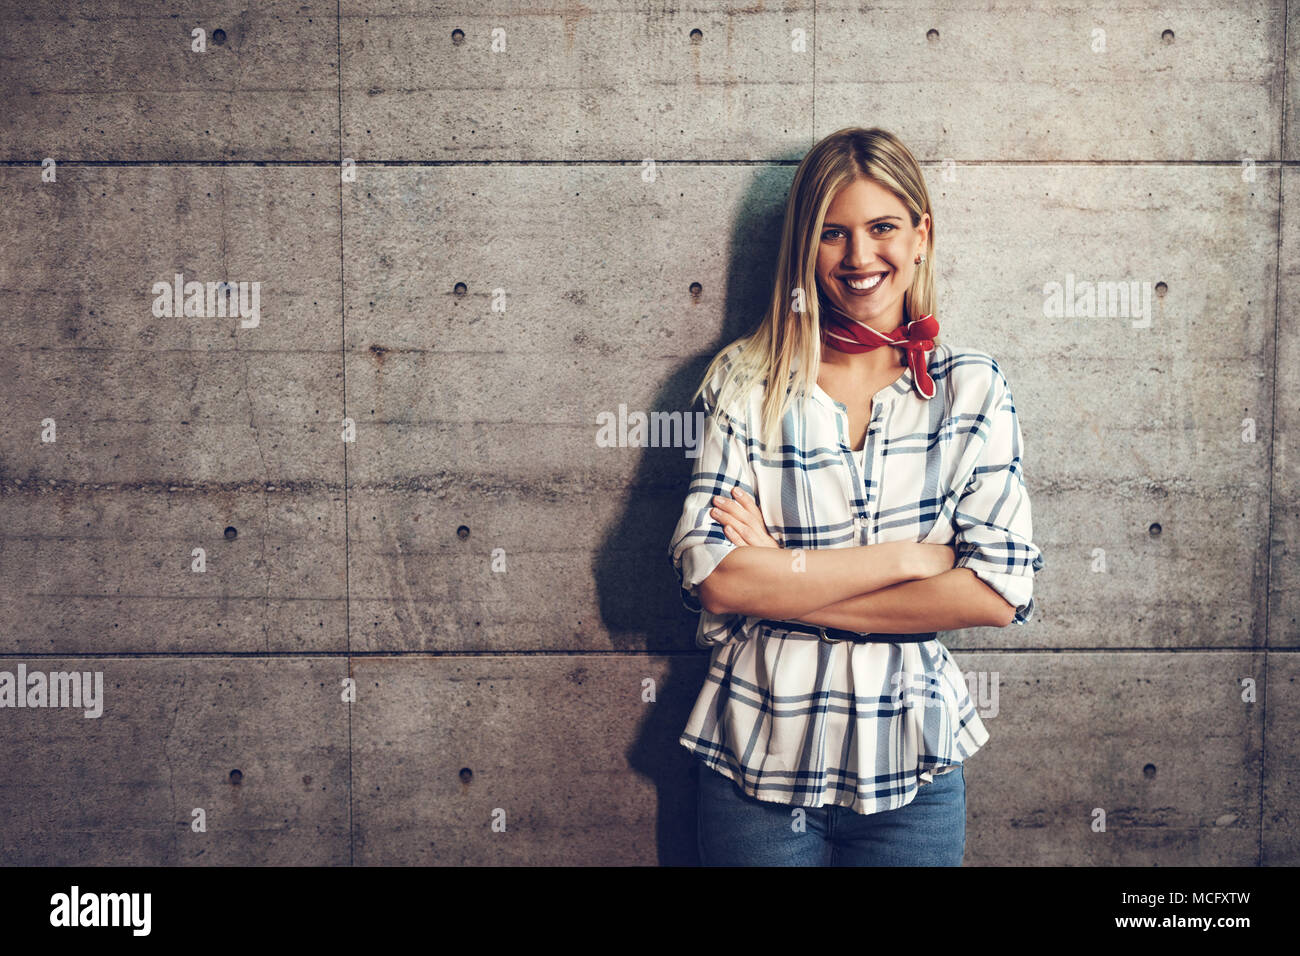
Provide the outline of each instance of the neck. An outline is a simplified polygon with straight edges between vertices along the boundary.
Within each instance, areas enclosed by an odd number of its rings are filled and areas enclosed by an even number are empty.
[[[905,351],[897,347],[884,346],[867,352],[855,353],[846,353],[830,347],[823,343],[821,347],[821,364],[844,369],[855,377],[871,377],[882,376],[893,370],[903,367],[906,363]]]
[[[884,346],[861,352],[842,351],[823,342],[821,346],[821,363],[846,370],[856,378],[882,377],[907,364],[906,352],[901,348]],[[880,323],[875,321],[865,322],[873,328],[887,334],[892,332],[903,324],[903,310],[900,302],[897,314],[890,322]],[[831,303],[823,301],[822,308],[831,311],[840,322],[848,323],[854,321]]]

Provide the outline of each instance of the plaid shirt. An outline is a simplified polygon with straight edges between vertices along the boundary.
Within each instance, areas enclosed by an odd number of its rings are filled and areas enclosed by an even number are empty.
[[[696,644],[712,650],[708,675],[679,742],[757,799],[802,806],[842,805],[864,814],[894,809],[911,802],[919,785],[954,769],[989,739],[958,666],[938,638],[914,643],[829,643],[789,629],[759,624],[759,617],[704,612],[697,587],[735,546],[709,513],[715,493],[729,499],[736,484],[755,498],[770,534],[785,548],[834,548],[903,540],[952,545],[957,553],[956,567],[967,567],[1016,608],[1015,623],[1022,626],[1033,615],[1032,577],[1045,563],[1032,537],[1031,512],[1021,465],[1021,435],[1009,384],[990,354],[938,344],[927,358],[937,393],[928,401],[915,392],[911,370],[875,395],[865,450],[865,476],[847,442],[847,409],[815,384],[807,396],[794,395],[780,425],[780,444],[773,454],[760,443],[761,382],[753,386],[742,410],[733,415],[715,405],[733,350],[703,393],[708,418],[682,514],[668,549],[686,608],[700,614]]]

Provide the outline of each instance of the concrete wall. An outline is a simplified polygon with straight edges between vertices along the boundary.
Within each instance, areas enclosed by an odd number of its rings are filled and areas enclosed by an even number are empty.
[[[1065,3],[707,4],[701,9],[592,0],[538,10],[525,3],[90,1],[1,5],[0,332],[0,669],[101,671],[103,716],[65,709],[0,709],[0,860],[6,863],[693,864],[695,788],[678,736],[705,671],[665,553],[692,463],[679,448],[597,448],[598,413],[682,409],[709,356],[751,326],[765,299],[782,203],[797,161],[818,138],[847,124],[897,131],[923,162],[935,204],[943,339],[993,353],[1015,389],[1044,570],[1030,626],[948,633],[959,663],[998,681],[997,709],[980,706],[993,739],[969,764],[968,864],[1296,865],[1300,489],[1299,187],[1295,170],[1300,28],[1284,2]],[[1149,318],[1045,316],[1043,286],[1066,278],[1160,285]],[[260,281],[260,319],[153,315],[154,282]]]

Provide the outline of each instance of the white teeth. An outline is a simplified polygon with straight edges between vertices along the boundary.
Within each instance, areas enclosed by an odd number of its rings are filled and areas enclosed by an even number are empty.
[[[847,284],[852,288],[856,290],[865,291],[873,288],[879,284],[884,278],[884,274],[882,274],[863,280],[846,280]]]

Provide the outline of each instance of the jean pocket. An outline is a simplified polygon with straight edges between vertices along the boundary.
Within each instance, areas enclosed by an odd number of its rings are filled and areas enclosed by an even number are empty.
[[[939,785],[950,788],[957,788],[964,787],[964,768],[959,763],[954,770],[950,770],[943,774],[935,773],[932,780],[931,785]]]

